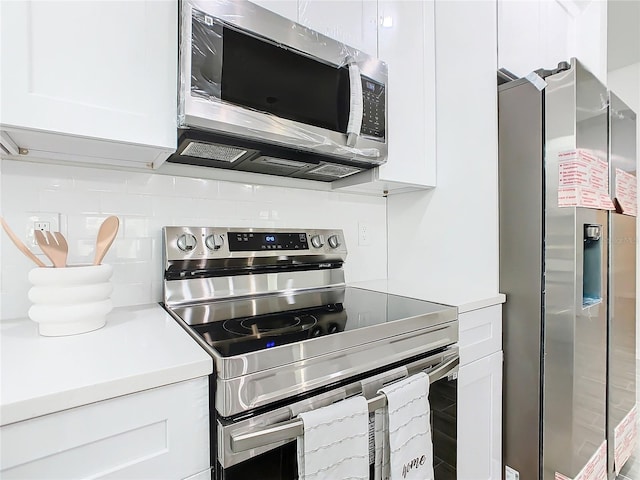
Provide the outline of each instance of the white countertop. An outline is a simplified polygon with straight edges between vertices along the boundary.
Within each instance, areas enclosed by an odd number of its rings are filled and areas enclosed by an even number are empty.
[[[99,401],[210,374],[213,368],[212,358],[157,304],[143,306],[118,308],[108,315],[106,325],[101,329],[77,335],[56,337],[39,336],[36,322],[26,319],[0,322],[0,425],[7,424]]]
[[[381,280],[373,280],[349,283],[349,286],[377,291],[414,298],[457,307],[459,314],[495,305],[504,303],[506,299],[505,295],[501,293],[487,297],[476,298],[470,297],[463,292],[454,292],[445,296],[434,296],[424,290],[420,285],[396,280],[379,279]]]

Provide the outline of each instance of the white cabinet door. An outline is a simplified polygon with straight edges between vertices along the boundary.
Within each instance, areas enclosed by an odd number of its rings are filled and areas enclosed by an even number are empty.
[[[436,136],[435,41],[435,13],[433,0],[418,1],[382,0],[378,2],[378,57],[388,64],[387,119],[388,159],[385,165],[334,182],[333,187],[363,193],[399,193],[436,186]]]
[[[299,0],[298,5],[298,22],[329,37],[362,51],[376,57],[377,49],[377,2],[373,0]]]
[[[460,367],[458,378],[458,412],[457,479],[462,480],[492,480],[501,478],[501,436],[502,394],[502,351]]]
[[[388,104],[388,134],[389,144],[388,163],[380,167],[380,177],[386,180],[428,186],[435,185],[435,55],[434,18],[434,1],[417,2],[392,0],[379,2],[380,15],[383,21],[379,29],[379,57],[387,62],[389,71]]]
[[[208,376],[189,380],[103,401],[7,425],[0,427],[0,451],[2,460],[0,476],[3,480],[18,479],[61,479],[80,478],[147,479],[184,479],[197,474],[198,480],[209,478],[210,453],[209,442],[209,425]]]
[[[291,20],[298,23],[298,0],[251,0],[251,2]]]
[[[45,155],[67,149],[73,154],[75,148],[65,145],[65,135],[77,139],[99,139],[138,147],[138,152],[129,161],[160,163],[176,146],[177,46],[177,1],[162,0],[120,1],[97,0],[86,2],[54,0],[2,2],[1,31],[1,84],[0,125],[20,146]],[[88,147],[83,154],[96,157],[103,153]],[[39,132],[56,133],[55,137],[40,136]],[[116,150],[102,156],[119,156]],[[139,152],[139,146],[147,147],[148,152]]]

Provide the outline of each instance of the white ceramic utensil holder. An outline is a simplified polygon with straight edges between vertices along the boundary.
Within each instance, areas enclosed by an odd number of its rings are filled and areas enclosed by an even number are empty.
[[[30,271],[28,277],[33,286],[28,293],[29,300],[33,303],[28,312],[30,319],[38,323],[40,336],[58,336],[78,334],[98,329],[105,325],[107,314],[113,309],[110,297],[113,287],[109,280],[112,274],[112,267],[106,263],[100,265],[72,266],[61,268],[36,268]]]

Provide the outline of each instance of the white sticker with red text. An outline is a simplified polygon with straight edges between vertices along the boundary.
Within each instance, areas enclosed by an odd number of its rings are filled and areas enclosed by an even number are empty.
[[[608,210],[615,210],[614,205],[609,195],[608,163],[600,159],[590,151],[579,149],[558,153],[559,166],[558,201],[558,207],[584,207]]]
[[[616,474],[618,474],[633,452],[635,448],[637,435],[637,408],[635,405],[630,412],[625,417],[614,429],[614,467]]]
[[[579,473],[577,476],[572,479],[569,477],[557,472],[555,474],[555,480],[607,480],[607,443],[606,439]]]
[[[637,216],[637,181],[636,176],[620,169],[616,168],[615,173],[615,195],[622,209],[623,213],[632,216]]]

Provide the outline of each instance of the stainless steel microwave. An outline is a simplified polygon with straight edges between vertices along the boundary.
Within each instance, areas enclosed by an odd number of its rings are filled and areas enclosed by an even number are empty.
[[[245,0],[183,0],[180,4],[180,67],[178,133],[178,150],[168,161],[173,162],[327,181],[338,179],[384,163],[387,156],[387,67],[386,63]]]

